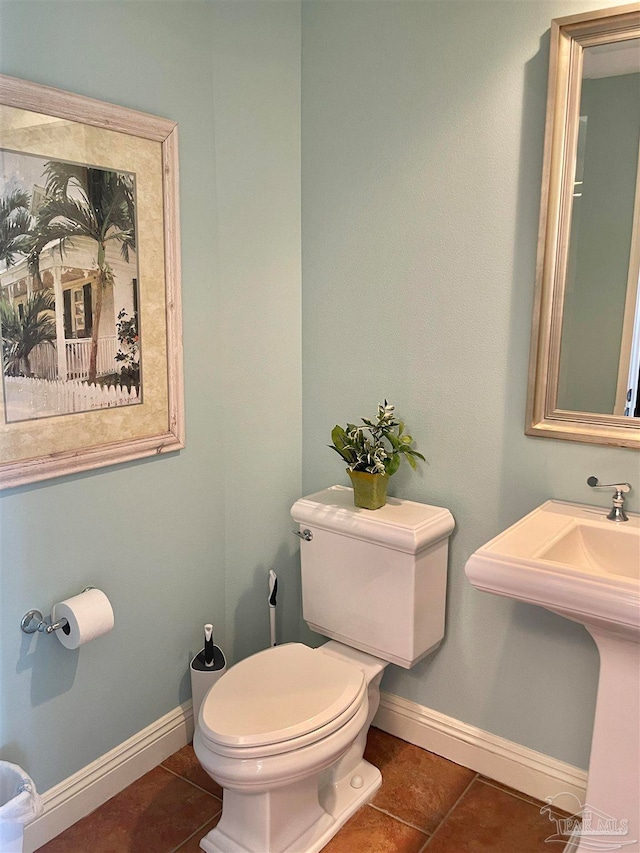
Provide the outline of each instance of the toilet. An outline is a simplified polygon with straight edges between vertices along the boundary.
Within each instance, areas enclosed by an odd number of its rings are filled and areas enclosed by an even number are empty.
[[[268,648],[234,665],[209,691],[202,704],[194,737],[194,751],[204,770],[225,789],[220,823],[199,842],[206,853],[314,853],[321,850],[355,811],[372,798],[382,782],[380,771],[363,759],[367,733],[379,704],[379,686],[385,668],[390,662],[408,669],[436,648],[444,635],[448,540],[455,523],[448,509],[393,498],[374,512],[354,507],[352,489],[335,486],[296,501],[290,513],[299,525],[303,616],[310,628],[330,639],[316,649],[296,642]]]

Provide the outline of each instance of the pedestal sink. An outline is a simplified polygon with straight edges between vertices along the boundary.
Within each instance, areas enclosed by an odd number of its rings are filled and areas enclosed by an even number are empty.
[[[465,573],[475,588],[543,607],[584,625],[596,642],[600,657],[600,673],[582,831],[566,846],[566,851],[622,850],[628,853],[640,851],[640,515],[630,513],[628,522],[609,522],[604,509],[549,500],[479,549],[468,560]]]

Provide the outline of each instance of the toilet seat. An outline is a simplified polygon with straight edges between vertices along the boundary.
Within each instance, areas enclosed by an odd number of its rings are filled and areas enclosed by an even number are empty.
[[[231,669],[209,690],[201,711],[199,725],[201,735],[209,749],[218,754],[251,758],[288,752],[321,740],[343,726],[357,713],[366,697],[367,686],[364,674],[358,667],[298,643],[293,643],[270,648],[242,661]]]

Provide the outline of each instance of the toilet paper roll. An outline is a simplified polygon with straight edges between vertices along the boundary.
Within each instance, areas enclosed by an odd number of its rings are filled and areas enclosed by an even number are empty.
[[[114,614],[110,603],[105,593],[98,589],[93,588],[54,605],[52,612],[52,621],[55,622],[63,618],[67,619],[68,625],[55,631],[56,635],[61,643],[68,649],[75,649],[87,642],[108,633],[114,627]]]

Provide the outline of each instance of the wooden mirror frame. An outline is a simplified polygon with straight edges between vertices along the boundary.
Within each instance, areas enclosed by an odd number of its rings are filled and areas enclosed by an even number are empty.
[[[560,354],[567,259],[571,223],[573,182],[575,171],[584,48],[597,45],[640,37],[640,2],[552,20],[542,189],[531,350],[529,367],[526,434],[598,444],[640,448],[640,419],[621,416],[564,410],[557,407]]]

